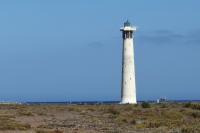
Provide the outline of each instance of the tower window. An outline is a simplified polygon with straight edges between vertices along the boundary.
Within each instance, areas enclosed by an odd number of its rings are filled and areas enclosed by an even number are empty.
[[[124,39],[128,38],[132,38],[132,31],[123,31],[122,35],[123,33],[123,37]]]

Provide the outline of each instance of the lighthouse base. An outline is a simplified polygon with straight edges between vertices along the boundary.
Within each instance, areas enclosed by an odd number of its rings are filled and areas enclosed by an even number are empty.
[[[137,104],[137,101],[133,99],[121,99],[123,100],[119,103],[122,104]]]

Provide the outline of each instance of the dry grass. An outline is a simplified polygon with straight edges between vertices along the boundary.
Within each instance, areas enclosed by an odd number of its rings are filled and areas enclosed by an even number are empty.
[[[55,129],[57,130],[50,130],[52,131],[48,130],[36,130],[36,133],[63,133],[63,131],[61,130]]]
[[[27,130],[31,128],[30,124],[23,124],[18,122],[14,119],[15,117],[16,116],[8,115],[4,114],[6,115],[0,115],[0,130]]]
[[[141,105],[80,105],[0,105],[0,133],[2,133],[9,130],[12,133],[13,133],[17,130],[26,130],[27,133],[66,133],[81,132],[85,133],[94,132],[98,133],[107,132],[113,133],[115,132],[124,133],[132,131],[135,132],[161,132],[194,133],[200,133],[200,116],[199,103],[176,103],[154,104],[145,103]]]

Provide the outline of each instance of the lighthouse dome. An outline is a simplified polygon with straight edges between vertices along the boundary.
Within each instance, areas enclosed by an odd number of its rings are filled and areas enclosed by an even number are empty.
[[[130,22],[128,20],[124,23],[124,27],[126,27],[131,26]]]

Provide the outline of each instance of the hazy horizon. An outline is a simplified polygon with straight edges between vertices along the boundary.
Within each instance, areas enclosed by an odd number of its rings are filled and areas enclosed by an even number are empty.
[[[124,1],[105,0],[99,1],[66,1],[62,0],[58,1],[48,0],[41,1],[37,0],[33,0],[27,1],[23,0],[19,1],[10,0],[0,2],[0,69],[0,101],[113,101],[119,101],[121,89],[121,64],[122,42],[120,28],[127,19],[138,28],[135,34],[135,56],[136,78],[137,100],[154,100],[161,97],[165,97],[169,99],[180,100],[184,99],[191,100],[199,100],[200,88],[200,63],[199,59],[200,55],[200,14],[199,1],[195,0],[159,1],[160,0],[148,1],[143,0],[137,1],[128,0]]]

